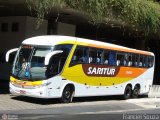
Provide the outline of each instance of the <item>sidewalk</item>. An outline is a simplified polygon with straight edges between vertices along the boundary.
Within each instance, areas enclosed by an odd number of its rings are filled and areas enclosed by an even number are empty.
[[[141,98],[139,99],[132,99],[126,100],[126,102],[131,103],[133,103],[144,108],[160,108],[160,98]]]

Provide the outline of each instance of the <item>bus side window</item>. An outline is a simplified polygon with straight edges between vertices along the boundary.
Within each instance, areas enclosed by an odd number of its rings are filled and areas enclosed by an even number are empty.
[[[116,65],[116,51],[110,51],[109,56],[109,65]]]
[[[81,62],[80,59],[83,55],[83,48],[81,47],[77,47],[72,58],[72,61],[70,62],[77,64],[75,63],[80,63]]]
[[[77,47],[72,57],[71,64],[75,64],[84,63],[88,63],[88,48],[87,47],[77,46]]]
[[[118,67],[120,65],[121,57],[121,56],[118,52],[117,55],[117,60],[116,63]]]
[[[97,51],[97,61],[96,59],[97,64],[101,64],[102,62],[103,54],[103,50],[99,49]]]
[[[132,54],[128,54],[128,66],[132,66]]]
[[[139,61],[139,55],[137,54],[133,54],[132,57],[132,66],[136,67],[140,66],[138,65]]]
[[[143,67],[144,62],[143,57],[143,55],[139,55],[139,67]]]
[[[96,63],[97,61],[97,50],[94,48],[90,48],[89,53],[89,63]]]
[[[104,52],[103,59],[103,64],[108,64],[109,62],[109,51],[105,50]]]
[[[89,48],[88,47],[84,47],[83,50],[83,59],[84,57],[83,61],[84,63],[88,63],[89,50]]]
[[[150,56],[148,56],[148,67],[152,67],[153,65],[154,57]]]
[[[148,67],[148,56],[144,56],[144,64],[143,65],[145,68]]]
[[[124,66],[129,66],[129,54],[128,53],[124,53]]]
[[[128,66],[128,54],[126,53],[121,52],[117,53],[117,66],[121,65],[122,66]]]

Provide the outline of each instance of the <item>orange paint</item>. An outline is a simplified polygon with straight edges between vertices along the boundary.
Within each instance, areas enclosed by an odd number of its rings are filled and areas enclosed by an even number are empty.
[[[145,68],[138,68],[124,67],[120,67],[119,73],[118,73],[116,77],[124,77],[135,78],[139,76],[144,73],[147,69]]]

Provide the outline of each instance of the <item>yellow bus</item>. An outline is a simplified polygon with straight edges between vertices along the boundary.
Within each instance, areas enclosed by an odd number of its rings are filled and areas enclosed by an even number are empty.
[[[16,48],[8,51],[6,55],[6,61],[8,61],[10,53],[17,51],[13,65],[12,72],[10,79],[10,92],[12,95],[37,97],[38,98],[60,98],[62,102],[67,103],[72,102],[73,97],[97,96],[118,95],[122,95],[125,99],[132,98],[136,98],[140,95],[145,94],[147,95],[151,86],[153,81],[154,67],[154,60],[155,58],[153,53],[145,51],[133,49],[113,44],[92,40],[74,37],[65,36],[47,35],[45,36],[40,36],[29,38],[23,41],[19,48]]]

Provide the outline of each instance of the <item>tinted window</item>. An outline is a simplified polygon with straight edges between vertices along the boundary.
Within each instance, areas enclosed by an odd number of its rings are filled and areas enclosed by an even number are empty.
[[[97,51],[97,55],[96,62],[99,64],[101,64],[103,60],[103,50],[99,49]]]
[[[87,47],[77,46],[77,47],[72,57],[71,64],[84,63],[88,63],[88,48]]]
[[[109,56],[109,65],[116,65],[116,51],[110,51]]]
[[[132,66],[138,67],[139,61],[139,55],[137,54],[132,54]]]
[[[152,67],[153,66],[154,58],[153,56],[149,56],[148,59],[148,67]]]
[[[139,55],[139,67],[143,67],[144,65],[144,59],[143,55]]]
[[[62,50],[64,52],[62,53],[64,56],[68,56],[68,55],[73,45],[69,44],[63,44],[61,45],[57,45],[53,48],[53,52],[55,50]]]
[[[109,64],[109,55],[110,51],[105,50],[104,53],[103,57],[104,55],[103,60],[103,64]]]
[[[132,54],[130,53],[128,53],[128,66],[132,66]]]
[[[89,53],[89,63],[96,63],[97,54],[97,50],[93,48],[90,48]]]
[[[94,48],[90,48],[89,53],[89,63],[93,63],[100,64],[102,63],[103,51],[104,50]]]
[[[119,66],[124,66],[125,62],[125,54],[123,53],[119,53],[121,52],[117,53],[117,60],[116,62],[117,66],[121,65]]]
[[[144,56],[144,61],[143,65],[144,67],[148,67],[148,56]]]

